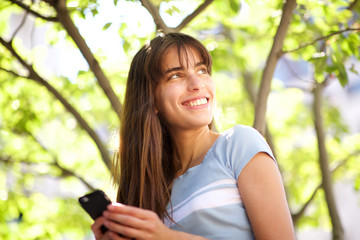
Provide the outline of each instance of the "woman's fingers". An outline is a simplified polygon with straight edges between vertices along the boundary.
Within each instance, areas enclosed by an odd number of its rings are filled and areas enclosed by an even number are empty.
[[[137,230],[134,228],[130,228],[128,227],[124,228],[121,222],[125,222],[130,220],[131,223],[137,225],[139,224],[140,219],[137,219],[131,216],[122,215],[117,213],[110,213],[109,211],[105,211],[102,217],[97,218],[91,226],[93,232],[96,240],[130,240],[138,235],[136,231],[129,231],[129,229]],[[104,226],[107,227],[108,231],[104,232],[100,229]],[[131,234],[131,236],[126,234]],[[119,235],[119,233],[123,235]]]
[[[135,228],[126,226],[112,221],[105,221],[105,226],[112,232],[118,233],[122,235],[122,237],[118,236],[119,237],[115,239],[125,239],[129,238],[129,239],[133,238],[137,238],[141,235],[139,230]]]
[[[166,227],[155,212],[148,210],[121,204],[113,204],[109,205],[106,211],[104,211],[103,216],[106,220],[104,224],[110,231],[114,232],[119,233],[129,238],[142,239],[167,239],[166,237],[169,229]],[[122,239],[121,237],[116,239]]]
[[[112,212],[118,213],[126,215],[130,215],[138,218],[145,219],[153,217],[154,213],[156,215],[155,213],[149,210],[139,208],[122,204],[120,203],[113,203],[108,205],[107,209]]]
[[[126,237],[122,235],[118,235],[120,234],[114,232],[108,231],[108,233],[109,239],[114,240],[132,240],[132,238]]]
[[[145,220],[140,218],[134,217],[130,215],[126,215],[121,213],[116,213],[108,211],[104,211],[103,216],[107,219],[118,223],[123,225],[130,226],[134,228],[140,228],[145,224]]]
[[[118,233],[130,239],[132,238],[139,239],[148,239],[147,236],[149,233],[150,227],[148,226],[154,225],[154,223],[150,221],[148,221],[127,215],[125,215],[117,213],[112,213],[108,211],[107,210],[104,214],[104,215],[107,220],[104,224],[110,231]],[[122,239],[124,238],[120,238],[118,239]]]
[[[100,218],[97,218],[91,226],[91,228],[93,232],[96,239],[101,239],[103,236],[102,229],[101,231],[101,226],[103,226],[105,221],[107,220],[103,217],[98,217]]]
[[[110,207],[109,205],[107,212],[105,210],[103,216],[107,219],[111,220],[125,226],[131,227],[140,230],[148,232],[153,232],[155,227],[162,224],[162,223],[158,216],[155,212],[148,210],[120,204],[115,204]]]

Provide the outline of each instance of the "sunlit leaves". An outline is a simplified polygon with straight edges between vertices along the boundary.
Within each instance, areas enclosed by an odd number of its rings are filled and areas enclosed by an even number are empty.
[[[345,68],[344,63],[342,60],[342,56],[337,53],[336,53],[332,55],[331,54],[331,58],[333,63],[333,68],[334,72],[336,75],[342,86],[345,86],[348,82],[348,78],[347,73]]]
[[[109,28],[112,24],[110,21],[109,23],[107,23],[103,26],[103,30],[105,30]]]
[[[298,39],[298,47],[307,42],[311,42],[315,39],[319,39],[308,46],[297,51],[294,56],[297,54],[307,60],[309,60],[314,64],[315,70],[315,78],[318,82],[322,82],[328,75],[334,74],[344,87],[348,81],[347,73],[348,69],[345,68],[344,63],[349,56],[358,56],[358,47],[360,42],[356,33],[351,31],[342,33],[341,31],[348,27],[352,27],[352,23],[354,18],[353,13],[347,9],[348,6],[346,1],[298,1],[299,6],[293,18],[292,26],[289,31],[290,38],[285,41],[285,49],[294,49],[295,39]],[[322,56],[316,53],[327,53]],[[320,39],[325,36],[330,36],[327,38]],[[300,35],[296,32],[299,30]]]
[[[350,69],[349,70],[353,73],[359,76],[360,76],[358,71],[355,69],[355,65],[353,64],[352,64]]]
[[[344,51],[347,51],[347,55],[349,56],[353,56],[359,59],[360,59],[360,51],[359,47],[360,37],[359,33],[360,31],[358,31],[348,34],[346,34],[342,40],[343,40],[341,44]]]
[[[57,197],[51,197],[49,198],[39,193],[34,193],[27,196],[22,195],[23,191],[19,188],[17,193],[13,192],[5,202],[1,201],[2,209],[9,209],[8,213],[13,213],[5,216],[5,220],[0,222],[6,227],[0,229],[0,236],[4,239],[60,239],[64,236],[71,236],[73,240],[80,238],[88,232],[89,222],[78,217],[80,215],[84,215],[83,211],[77,203],[75,199],[60,199]]]
[[[172,5],[172,6],[165,11],[165,12],[171,16],[172,16],[174,12],[179,13],[180,13],[180,12],[179,8],[174,5]]]
[[[98,14],[98,10],[99,4],[97,0],[78,0],[76,1],[68,1],[67,4],[69,11],[79,16],[84,19],[85,19],[87,14],[91,14],[93,17],[97,15]]]

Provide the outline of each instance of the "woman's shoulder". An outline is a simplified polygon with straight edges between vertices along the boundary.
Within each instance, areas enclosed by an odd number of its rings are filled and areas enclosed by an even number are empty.
[[[274,159],[273,154],[265,139],[257,130],[252,127],[244,125],[236,125],[231,128],[223,132],[214,150],[214,155],[218,157],[219,161],[225,164],[226,167],[232,172],[234,177],[237,178],[242,170],[245,166],[256,154],[260,152],[264,152],[268,154]]]
[[[223,140],[224,141],[241,140],[247,140],[259,138],[259,137],[262,138],[261,134],[254,128],[250,126],[238,124],[226,130],[221,133],[221,137]]]
[[[214,154],[219,154],[219,152],[228,151],[234,148],[243,148],[247,146],[249,144],[253,144],[254,142],[263,141],[262,137],[258,131],[252,127],[244,125],[238,124],[220,133],[219,137],[218,138],[212,148],[212,150],[216,153]]]
[[[243,155],[242,152],[248,152],[250,153],[259,151],[263,151],[268,152],[272,155],[271,150],[263,136],[253,127],[244,125],[238,124],[222,132],[216,144],[214,151],[218,154],[221,152],[228,152],[239,153],[239,155]]]

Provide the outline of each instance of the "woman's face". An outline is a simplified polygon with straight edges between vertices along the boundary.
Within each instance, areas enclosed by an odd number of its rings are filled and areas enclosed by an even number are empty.
[[[207,68],[197,51],[189,46],[185,48],[186,53],[181,54],[181,61],[185,64],[180,65],[177,47],[173,46],[164,54],[162,61],[162,71],[163,75],[155,91],[155,101],[156,111],[162,116],[170,130],[183,130],[207,126],[212,121],[213,113],[213,107],[215,95],[215,87],[214,82],[207,71]]]

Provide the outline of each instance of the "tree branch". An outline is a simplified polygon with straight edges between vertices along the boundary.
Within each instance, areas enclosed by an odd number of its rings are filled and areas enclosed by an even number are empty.
[[[21,64],[24,68],[28,70],[29,74],[26,78],[30,79],[46,87],[48,91],[52,93],[55,97],[57,99],[62,103],[66,110],[70,112],[75,118],[79,124],[88,134],[92,138],[99,150],[101,154],[103,160],[109,169],[111,168],[111,162],[108,151],[96,133],[89,125],[86,121],[80,114],[61,94],[52,86],[47,81],[40,77],[30,64],[26,63],[18,53],[14,49],[11,42],[7,42],[0,37],[0,43],[11,52],[11,53]],[[17,73],[15,76],[19,76]],[[8,71],[10,73],[14,73],[9,71]]]
[[[296,213],[292,214],[293,223],[296,225],[297,222],[304,213],[307,208],[313,200],[314,199],[317,192],[323,185],[323,183],[320,183],[314,190],[312,194],[309,199],[305,202],[301,209]],[[339,164],[331,170],[331,174],[333,175],[336,171],[347,163],[351,158],[355,156],[360,155],[360,150],[356,150],[343,159],[339,161]]]
[[[173,28],[168,27],[161,17],[158,8],[151,3],[151,0],[139,0],[142,4],[149,12],[153,18],[154,22],[158,29],[165,33],[175,32],[179,32],[185,27],[196,17],[208,7],[213,1],[214,0],[206,0],[193,12],[185,18],[182,21],[177,27]]]
[[[72,176],[80,180],[89,190],[93,190],[95,189],[92,185],[87,182],[81,177],[77,175],[73,172],[67,169],[61,167],[52,163],[49,164],[45,163],[48,165],[54,166],[59,168],[61,171],[61,176],[64,177]],[[0,162],[8,163],[12,163],[19,162],[30,165],[38,165],[41,163],[28,162],[30,161],[22,160],[15,160],[9,156],[0,156]],[[41,164],[43,164],[42,162]]]
[[[16,77],[20,77],[25,78],[27,77],[22,76],[17,73],[16,73],[13,71],[0,67],[0,70],[4,71],[15,76]]]
[[[179,32],[188,24],[203,11],[214,1],[212,0],[205,0],[194,12],[189,15],[175,28],[175,32]]]
[[[109,100],[113,109],[117,115],[119,120],[121,116],[122,106],[119,99],[114,92],[108,79],[105,75],[98,62],[94,56],[77,28],[73,22],[69,14],[68,10],[66,6],[66,0],[58,0],[55,4],[55,9],[58,15],[58,19],[66,30],[68,34],[73,40],[86,60],[90,68],[94,74],[97,79],[100,86]]]
[[[151,15],[158,29],[165,33],[174,32],[174,29],[168,27],[165,23],[161,17],[159,13],[159,10],[152,4],[150,0],[140,0],[141,4],[146,8]]]
[[[36,17],[43,19],[47,21],[54,22],[58,22],[58,18],[56,17],[50,17],[44,16],[37,12],[31,9],[30,6],[29,6],[25,4],[20,1],[16,0],[7,0],[9,1],[14,4],[15,4],[23,9]]]
[[[359,0],[354,0],[349,6],[347,9],[351,11],[355,9],[359,3]]]
[[[333,239],[337,239],[339,240],[344,239],[344,232],[334,196],[330,170],[329,169],[329,163],[327,150],[325,140],[325,133],[323,124],[322,111],[322,93],[323,85],[317,84],[314,89],[313,96],[314,94],[313,111],[313,118],[315,130],[317,138],[319,159],[320,168],[322,176],[322,184],[324,191],[328,209],[330,216],[333,228]]]
[[[265,67],[262,76],[260,88],[258,92],[257,100],[255,110],[255,117],[253,126],[264,136],[265,130],[266,115],[267,103],[268,97],[270,92],[271,84],[273,76],[277,62],[281,54],[281,51],[286,34],[292,18],[293,12],[296,6],[296,0],[287,0],[284,6],[283,11],[282,17],[274,39],[272,47],[267,59]]]
[[[86,185],[89,190],[94,190],[95,188],[90,184],[82,177],[78,175],[74,172],[68,169],[61,166],[58,160],[58,157],[51,151],[44,146],[32,133],[28,132],[25,133],[30,137],[46,152],[51,156],[53,161],[51,165],[55,166],[61,170],[62,174],[62,176],[66,177],[67,176],[72,176],[77,178],[85,185]]]
[[[316,42],[330,38],[336,35],[342,34],[342,33],[350,31],[360,31],[360,28],[345,28],[347,29],[340,30],[332,33],[328,35],[317,38],[311,42],[303,44],[302,44],[298,47],[294,49],[285,51],[282,52],[281,55],[294,52],[311,45],[315,44]]]
[[[313,200],[315,197],[318,191],[322,186],[322,183],[316,187],[314,191],[310,197],[304,204],[302,207],[297,213],[293,214],[292,215],[293,224],[296,225],[297,222],[304,213],[307,208]]]
[[[10,41],[12,41],[16,35],[22,27],[24,24],[26,20],[28,14],[27,10],[24,14],[24,15],[20,24],[15,30],[12,36]]]

